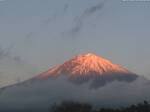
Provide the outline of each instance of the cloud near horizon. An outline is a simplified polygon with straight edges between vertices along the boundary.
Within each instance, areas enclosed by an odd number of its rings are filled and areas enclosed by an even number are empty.
[[[1,89],[0,102],[0,109],[5,109],[9,108],[13,110],[29,108],[32,109],[46,109],[50,107],[50,105],[54,104],[55,103],[59,103],[63,101],[73,101],[84,102],[88,103],[93,104],[96,106],[124,106],[141,102],[145,100],[146,100],[150,101],[150,94],[149,96],[150,90],[150,81],[145,79],[145,78],[140,77],[135,81],[130,83],[124,82],[115,81],[104,86],[98,89],[89,89],[89,86],[90,82],[84,84],[79,86],[80,85],[75,85],[72,83],[68,82],[66,78],[65,77],[61,77],[56,79],[41,80],[41,82],[30,82],[4,89],[3,92]],[[28,97],[29,99],[26,98]],[[17,106],[20,105],[19,107]]]
[[[0,47],[0,88],[6,86],[6,85],[10,85],[15,83],[18,82],[18,79],[21,79],[22,81],[27,79],[31,77],[36,73],[37,73],[36,67],[28,63],[27,61],[23,60],[21,56],[17,55],[13,52],[14,48],[13,46],[10,46],[6,48]],[[21,78],[23,76],[26,78]]]

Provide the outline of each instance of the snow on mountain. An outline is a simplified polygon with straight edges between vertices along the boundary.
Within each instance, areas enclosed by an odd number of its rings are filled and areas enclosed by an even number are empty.
[[[65,100],[77,101],[81,101],[91,103],[95,105],[107,106],[109,105],[114,106],[118,106],[127,105],[140,102],[146,99],[150,101],[149,97],[150,89],[150,81],[129,71],[126,69],[107,60],[97,56],[93,54],[89,54],[79,55],[61,65],[59,65],[29,80],[13,85],[5,87],[0,89],[0,111],[5,112],[10,112],[8,111],[17,112],[36,111],[43,111],[48,112],[49,107],[55,103],[58,103]]]
[[[125,69],[118,65],[114,64],[113,64],[109,61],[101,57],[99,57],[93,54],[89,53],[88,54],[80,55],[77,56],[61,65],[55,67],[40,75],[39,78],[48,78],[49,76],[53,76],[53,75],[55,76],[61,74],[67,74],[71,76],[75,76],[77,75],[81,76],[84,75],[82,76],[92,73],[96,73],[98,75],[102,75],[114,72],[129,73],[129,71]]]
[[[111,82],[115,80],[126,81],[132,81],[136,79],[137,75],[120,66],[121,65],[114,64],[108,60],[91,53],[87,53],[89,54],[84,54],[76,56],[63,64],[52,68],[47,71],[42,73],[38,76],[35,78],[40,79],[47,79],[51,77],[57,77],[63,75],[64,75],[68,76],[71,81],[77,84],[82,84],[80,83],[86,82],[90,80],[94,80],[91,82],[93,83],[92,85],[96,87],[102,86],[109,82]]]

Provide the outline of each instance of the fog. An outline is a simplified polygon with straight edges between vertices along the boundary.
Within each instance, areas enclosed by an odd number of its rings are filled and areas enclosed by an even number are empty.
[[[76,85],[68,81],[67,77],[62,76],[62,77],[44,80],[34,80],[8,87],[4,88],[0,90],[0,110],[3,111],[13,110],[16,111],[23,111],[28,109],[31,110],[41,110],[46,111],[49,109],[51,105],[55,103],[59,103],[63,101],[73,101],[84,102],[92,104],[96,107],[96,106],[109,107],[127,106],[128,105],[137,103],[141,102],[145,100],[150,101],[150,81],[145,79],[144,77],[140,77],[136,80],[132,82],[125,82],[115,81],[97,89],[90,89],[89,85],[90,85],[91,82],[85,83],[81,85]]]

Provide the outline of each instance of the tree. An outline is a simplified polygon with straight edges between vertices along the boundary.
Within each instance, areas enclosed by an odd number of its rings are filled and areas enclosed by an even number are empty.
[[[50,112],[92,112],[92,106],[88,104],[84,103],[81,103],[68,101],[66,102],[67,101],[63,102],[59,105],[54,104],[51,109]]]
[[[70,102],[62,102],[62,103],[58,105],[54,104],[51,108],[50,112],[150,112],[150,104],[146,101],[142,102],[144,103],[140,103],[136,105],[132,105],[128,107],[124,108],[116,108],[118,109],[110,108],[105,108],[93,109],[92,105],[90,105],[86,103]]]

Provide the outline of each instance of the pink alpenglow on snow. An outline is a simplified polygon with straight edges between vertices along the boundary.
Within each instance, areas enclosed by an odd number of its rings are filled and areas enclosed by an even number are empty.
[[[42,79],[47,79],[51,77],[58,77],[62,75],[68,76],[70,81],[77,83],[81,83],[86,82],[92,79],[94,83],[97,83],[96,85],[100,85],[98,83],[102,83],[102,85],[108,82],[116,80],[132,81],[133,80],[138,76],[119,65],[115,64],[114,64],[110,61],[101,57],[91,53],[87,53],[87,54],[78,55],[68,61],[67,61],[63,64],[56,66],[52,68],[47,71],[42,73],[37,77],[35,78]]]

